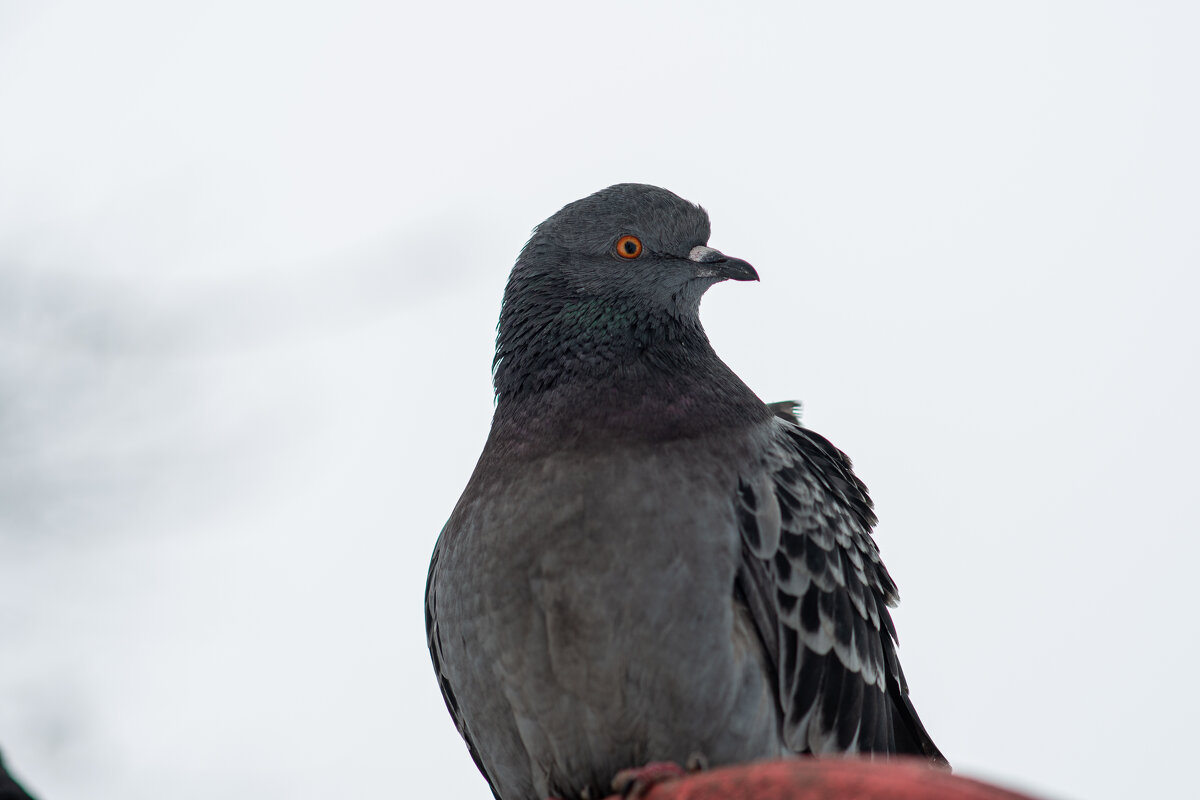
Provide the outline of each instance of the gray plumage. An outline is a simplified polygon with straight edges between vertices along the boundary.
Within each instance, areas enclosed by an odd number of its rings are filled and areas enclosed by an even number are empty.
[[[898,596],[869,533],[875,522],[871,501],[844,453],[798,423],[792,404],[766,405],[716,356],[698,320],[701,295],[721,279],[757,280],[751,265],[707,247],[710,223],[704,210],[658,187],[621,183],[571,204],[539,226],[512,268],[501,311],[494,368],[497,407],[483,453],[434,550],[426,592],[427,629],[435,670],[450,713],[493,791],[502,800],[601,797],[619,769],[702,754],[713,765],[798,753],[911,753],[945,764],[910,703],[888,610]]]

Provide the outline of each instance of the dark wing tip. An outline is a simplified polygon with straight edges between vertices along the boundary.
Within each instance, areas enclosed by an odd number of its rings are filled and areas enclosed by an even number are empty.
[[[906,689],[901,687],[903,676],[897,661],[897,671],[888,676],[888,690],[893,706],[893,718],[897,753],[925,757],[935,766],[950,770],[950,764],[933,741],[920,719]]]

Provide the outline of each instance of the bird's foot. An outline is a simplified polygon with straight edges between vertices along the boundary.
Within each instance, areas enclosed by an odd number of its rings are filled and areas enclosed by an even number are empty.
[[[708,768],[707,760],[701,753],[694,753],[687,759],[685,768],[673,762],[652,762],[640,767],[619,771],[612,781],[612,788],[625,800],[642,800],[655,785],[677,779]]]
[[[626,800],[642,800],[652,787],[660,783],[679,778],[686,774],[684,768],[673,762],[652,762],[641,767],[625,769],[617,773],[612,782],[613,790]]]

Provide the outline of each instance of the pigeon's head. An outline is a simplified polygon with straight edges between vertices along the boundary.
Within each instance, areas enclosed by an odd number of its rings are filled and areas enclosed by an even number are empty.
[[[543,389],[565,379],[592,379],[649,358],[662,369],[683,368],[697,356],[712,354],[699,321],[699,303],[706,289],[723,280],[758,280],[758,275],[749,264],[707,246],[711,226],[705,210],[661,188],[639,184],[618,184],[570,204],[538,226],[519,256],[508,281],[499,326],[494,376],[498,393]]]
[[[696,316],[702,294],[712,285],[722,280],[758,280],[757,272],[747,263],[707,246],[711,227],[705,210],[662,188],[641,184],[617,184],[570,204],[537,227],[516,268],[528,267],[536,272],[556,271],[572,294],[577,296],[617,300],[680,316]]]

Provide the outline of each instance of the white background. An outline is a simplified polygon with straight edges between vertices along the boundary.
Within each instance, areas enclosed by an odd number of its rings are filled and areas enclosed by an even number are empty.
[[[850,453],[878,503],[880,547],[905,599],[896,616],[916,708],[958,771],[1064,799],[1179,795],[1193,785],[1200,631],[1190,607],[1195,593],[1200,234],[1200,11],[1188,2],[723,4],[391,3],[0,3],[0,749],[43,800],[122,798],[488,796],[445,712],[425,651],[421,596],[430,550],[481,449],[491,414],[490,356],[505,274],[533,226],[566,203],[619,180],[657,183],[706,206],[713,218],[713,245],[756,265],[763,283],[716,286],[702,312],[715,348],[764,399],[802,399],[807,423]]]

